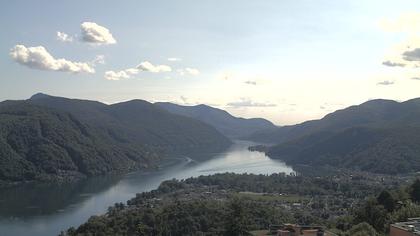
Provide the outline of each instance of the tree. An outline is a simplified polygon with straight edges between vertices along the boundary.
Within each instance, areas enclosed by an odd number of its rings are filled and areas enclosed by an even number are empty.
[[[379,205],[376,199],[372,198],[366,201],[363,205],[356,210],[355,215],[355,219],[356,223],[361,223],[366,222],[372,226],[379,232],[384,232],[385,230],[385,225],[387,221],[388,217],[387,211],[385,209],[383,205]]]
[[[377,236],[378,234],[374,228],[372,226],[365,222],[363,222],[354,226],[349,230],[348,235],[351,236],[368,236],[366,235],[373,236]]]
[[[248,230],[247,219],[245,211],[243,205],[243,201],[239,198],[233,198],[229,204],[229,213],[227,214],[226,225],[225,234],[231,236],[240,236],[249,235]]]
[[[410,186],[410,195],[411,199],[415,202],[420,202],[420,179],[416,179],[414,183]]]
[[[384,206],[384,207],[388,212],[392,212],[395,209],[396,205],[396,201],[390,192],[386,190],[383,190],[379,195],[377,198],[378,203]]]

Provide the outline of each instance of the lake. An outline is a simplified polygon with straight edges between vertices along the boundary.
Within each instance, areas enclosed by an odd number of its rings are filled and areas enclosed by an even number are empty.
[[[28,184],[6,189],[0,189],[0,236],[22,236],[20,235],[43,236],[57,235],[62,231],[72,226],[76,227],[87,220],[91,215],[104,213],[108,207],[117,202],[125,202],[139,192],[149,191],[158,187],[163,180],[175,178],[182,179],[203,175],[228,172],[242,173],[269,174],[281,172],[289,174],[294,170],[280,161],[270,159],[262,153],[248,151],[247,147],[254,144],[243,141],[238,141],[225,152],[218,154],[214,154],[212,158],[206,161],[196,162],[193,157],[181,157],[178,164],[156,171],[131,173],[123,176],[104,176],[92,178],[74,183],[60,184]]]

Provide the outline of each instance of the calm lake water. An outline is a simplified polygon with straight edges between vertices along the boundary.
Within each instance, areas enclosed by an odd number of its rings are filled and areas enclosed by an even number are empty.
[[[261,153],[248,151],[247,147],[253,143],[238,141],[224,153],[216,154],[210,161],[196,162],[188,157],[182,158],[179,164],[158,171],[148,172],[137,172],[122,176],[110,176],[93,178],[76,183],[56,185],[52,184],[30,184],[12,188],[0,190],[0,236],[47,236],[58,235],[60,231],[73,226],[77,226],[86,221],[91,215],[104,213],[108,207],[117,202],[125,202],[137,193],[154,189],[164,180],[175,178],[182,179],[203,175],[228,172],[243,173],[268,174],[282,172],[289,174],[293,172],[292,168],[287,166],[282,162],[270,159]]]

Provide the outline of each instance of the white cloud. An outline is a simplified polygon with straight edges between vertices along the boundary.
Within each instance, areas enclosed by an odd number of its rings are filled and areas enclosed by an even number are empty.
[[[92,64],[96,65],[97,64],[105,64],[105,56],[103,55],[97,55],[93,61],[92,60]]]
[[[138,72],[138,70],[126,69],[128,70],[117,71],[119,72],[111,71],[106,71],[104,77],[108,80],[115,80],[127,79],[131,77],[131,75],[137,74]]]
[[[10,56],[17,62],[23,65],[27,66],[31,68],[45,70],[60,71],[76,73],[82,72],[89,73],[95,73],[94,69],[89,63],[81,62],[73,62],[62,58],[60,59],[55,59],[45,48],[41,46],[35,47],[26,47],[23,45],[17,45],[10,50]]]
[[[186,67],[188,68],[182,69],[178,69],[177,71],[181,76],[188,75],[196,76],[200,74],[200,71],[198,69],[192,68]]]
[[[133,68],[129,68],[124,70],[118,71],[109,71],[105,72],[104,78],[108,80],[115,80],[128,79],[142,71],[156,73],[164,72],[168,72],[172,71],[171,67],[164,65],[154,65],[147,61],[140,63],[137,67]]]
[[[108,29],[93,22],[83,22],[81,25],[82,36],[81,40],[85,42],[97,44],[114,44],[117,42],[116,41],[113,36]]]
[[[172,71],[172,68],[170,66],[164,65],[154,65],[151,63],[147,61],[143,61],[145,62],[141,62],[136,68],[142,71],[152,72],[153,73],[168,72]]]
[[[57,36],[57,40],[61,41],[62,42],[71,42],[73,41],[73,37],[68,35],[69,34],[65,34],[67,33],[57,31],[56,36]]]
[[[168,58],[167,60],[173,62],[181,61],[183,59],[179,58],[173,57],[172,58]]]
[[[231,102],[227,104],[227,106],[236,108],[243,107],[275,107],[278,105],[271,103],[269,103],[255,102],[250,99],[246,98],[241,98],[240,101]]]

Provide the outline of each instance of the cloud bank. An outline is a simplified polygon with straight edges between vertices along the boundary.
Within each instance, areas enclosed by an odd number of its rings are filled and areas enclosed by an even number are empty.
[[[67,60],[62,58],[56,60],[43,46],[33,47],[27,47],[23,45],[16,45],[10,50],[10,54],[11,58],[20,64],[31,68],[43,70],[58,71],[77,73],[83,72],[86,73],[95,73],[94,69],[89,63],[83,62],[75,62]]]
[[[108,29],[93,22],[83,22],[81,25],[82,36],[81,40],[85,42],[96,44],[114,44],[117,42],[116,41],[111,33]]]

